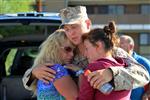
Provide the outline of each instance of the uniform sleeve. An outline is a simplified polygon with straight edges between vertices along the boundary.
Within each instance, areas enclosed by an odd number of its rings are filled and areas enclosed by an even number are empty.
[[[37,79],[31,80],[30,81],[32,70],[34,67],[33,65],[33,67],[27,70],[24,75],[22,79],[24,87],[28,90],[30,90],[35,91]],[[52,67],[50,68],[53,69],[56,71],[56,75],[54,80],[61,78],[63,76],[67,76],[68,74],[67,70],[62,66],[58,64],[57,64]]]
[[[125,58],[124,59],[128,66],[126,67],[111,67],[110,69],[112,70],[114,79],[115,90],[122,90],[126,89],[127,90],[138,87],[143,86],[149,82],[150,78],[148,72],[145,68],[145,67],[135,61],[134,58],[133,58],[126,53],[128,52],[126,52],[120,48],[116,48],[112,51],[114,51],[114,55],[112,56],[119,57]]]
[[[31,68],[27,70],[24,75],[22,79],[24,87],[28,90],[33,90],[34,92],[34,87],[35,89],[37,79],[31,80],[30,79],[32,71],[33,68]]]

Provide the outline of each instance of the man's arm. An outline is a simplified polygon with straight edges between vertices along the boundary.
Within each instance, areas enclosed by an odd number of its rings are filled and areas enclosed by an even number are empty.
[[[94,71],[88,75],[88,80],[90,83],[94,88],[101,87],[102,85],[111,81],[112,85],[113,85],[115,90],[127,90],[142,86],[142,87],[148,83],[149,81],[150,80],[148,71],[145,68],[145,67],[135,61],[134,58],[130,57],[125,51],[119,48],[115,48],[114,53],[115,56],[119,57],[124,58],[127,63],[128,66],[126,67],[111,67],[107,69],[105,69]]]
[[[29,90],[33,90],[36,85],[36,80],[38,79],[44,81],[45,83],[49,83],[47,82],[52,81],[55,76],[55,73],[57,73],[53,70],[47,67],[48,66],[52,66],[52,64],[46,63],[46,64],[34,66],[26,71],[24,75],[22,80],[23,82],[24,87]]]
[[[34,67],[30,68],[25,72],[25,73],[22,79],[24,87],[28,90],[30,90],[34,91],[36,87],[37,78],[32,74],[32,72],[34,68]]]
[[[23,76],[22,81],[23,81],[23,84],[25,88],[29,90],[32,90],[32,88],[30,86],[31,86],[31,83],[33,83],[33,81],[29,81],[30,78],[31,77],[31,73],[32,73],[32,68],[29,69],[25,72],[24,76]],[[30,83],[30,84],[27,85],[27,83]],[[30,83],[30,82],[32,82]]]
[[[149,82],[150,78],[148,72],[145,68],[145,67],[135,61],[133,57],[132,59],[132,57],[128,55],[129,54],[122,49],[120,48],[115,48],[114,56],[120,57],[124,58],[128,65],[128,66],[123,68],[121,67],[111,67],[110,69],[112,70],[113,74],[114,83],[115,87],[115,90],[119,90],[128,89],[126,90],[138,87],[143,86]]]

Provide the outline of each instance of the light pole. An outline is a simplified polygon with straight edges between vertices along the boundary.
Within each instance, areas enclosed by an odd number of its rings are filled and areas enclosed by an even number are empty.
[[[68,5],[68,0],[66,0],[64,1],[65,9]]]
[[[36,0],[37,10],[37,12],[42,12],[42,1],[40,0]]]

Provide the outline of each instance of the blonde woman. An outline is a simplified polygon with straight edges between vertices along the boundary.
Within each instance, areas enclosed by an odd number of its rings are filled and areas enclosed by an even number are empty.
[[[38,80],[37,83],[36,94],[37,92],[37,99],[40,100],[65,100],[63,99],[70,100],[75,100],[77,96],[78,92],[77,87],[73,80],[72,79],[69,75],[67,71],[64,67],[65,64],[69,64],[71,61],[74,55],[73,53],[73,49],[75,48],[71,42],[68,39],[65,34],[65,31],[62,29],[58,29],[60,30],[57,30],[52,34],[44,41],[40,47],[41,47],[41,49],[37,57],[34,62],[34,66],[41,64],[47,63],[48,62],[56,64],[50,67],[56,71],[56,75],[53,81],[49,81],[49,83],[44,83],[44,81],[42,80]]]

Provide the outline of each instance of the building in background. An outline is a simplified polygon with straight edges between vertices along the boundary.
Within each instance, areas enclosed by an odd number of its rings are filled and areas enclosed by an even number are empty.
[[[68,6],[72,6],[83,5],[87,7],[87,11],[91,20],[92,20],[93,27],[103,27],[108,21],[112,20],[116,21],[118,28],[120,34],[125,34],[129,35],[134,38],[135,44],[135,51],[144,56],[150,59],[150,0],[27,0],[23,1],[17,0],[13,0],[9,1],[5,0],[1,0],[0,3],[0,14],[4,13],[19,12],[33,11],[37,11],[42,12],[40,11],[47,12],[59,12],[59,10],[63,8]],[[22,5],[21,7],[19,6]]]
[[[43,2],[44,8],[43,10],[45,11],[56,12],[54,11],[59,12],[59,10],[67,6],[72,6],[83,5],[87,7],[87,11],[91,20],[92,20],[93,26],[94,27],[101,27],[103,26],[111,20],[115,20],[117,24],[118,28],[120,34],[125,34],[129,35],[134,38],[135,42],[135,51],[148,58],[149,60],[150,58],[150,0],[44,0]]]

